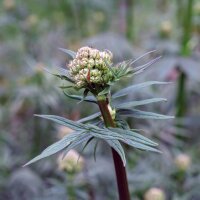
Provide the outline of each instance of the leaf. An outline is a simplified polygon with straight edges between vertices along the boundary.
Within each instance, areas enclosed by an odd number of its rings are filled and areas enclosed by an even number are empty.
[[[87,117],[81,119],[77,121],[77,122],[81,123],[90,121],[95,119],[101,116],[101,113],[99,112],[94,114],[93,114]]]
[[[70,128],[77,131],[82,131],[86,129],[87,127],[85,125],[78,122],[73,121],[59,116],[51,115],[35,115],[35,116],[50,120],[55,122],[59,124]]]
[[[87,96],[89,92],[88,88],[87,90],[86,88],[83,93],[82,99],[77,103],[82,103],[85,99]]]
[[[167,99],[163,98],[152,98],[150,99],[142,100],[138,101],[126,102],[116,105],[114,105],[116,109],[117,108],[126,108],[133,107],[137,106],[144,105],[157,102],[163,101],[167,101]]]
[[[64,138],[57,142],[53,144],[48,147],[39,155],[24,165],[25,166],[29,165],[39,160],[52,155],[62,150],[78,137],[81,133],[82,132],[75,133],[71,133],[71,134],[64,137]]]
[[[69,55],[74,59],[76,55],[76,52],[66,49],[62,48],[57,48],[60,50]]]
[[[72,99],[78,100],[82,101],[81,100],[88,102],[97,103],[96,99],[92,96],[88,96],[83,99],[83,97],[78,95],[73,95],[69,94],[66,92],[63,93],[68,97]]]
[[[86,142],[81,150],[81,152],[82,154],[85,149],[94,138],[95,137],[90,137]],[[77,161],[77,164],[80,158],[81,154],[80,153]]]
[[[66,86],[59,86],[59,88],[64,89],[74,88],[74,85],[70,85]]]
[[[118,128],[108,128],[114,132],[116,132],[122,135],[127,139],[128,139],[138,142],[152,146],[158,146],[158,144],[152,141],[144,136],[140,134],[135,132],[136,131],[122,129]]]
[[[91,140],[89,139],[93,137],[92,136],[87,134],[88,133],[83,133],[77,137],[73,142],[68,145],[64,151],[63,155],[63,159],[71,149],[73,149],[87,140]]]
[[[106,129],[98,129],[100,130],[95,129],[91,129],[89,133],[91,135],[97,138],[99,138],[105,140],[110,140],[114,139],[114,140],[118,139],[116,140],[120,140],[124,141],[124,140],[123,136],[120,135],[116,133],[110,131]]]
[[[118,153],[121,158],[123,162],[124,167],[126,164],[126,159],[124,151],[122,146],[118,140],[106,140],[107,143]]]
[[[60,68],[57,67],[54,71],[55,72],[48,70],[50,69],[44,68],[45,71],[61,79],[63,79],[72,83],[76,83],[75,82],[71,76],[70,77],[69,71],[64,69]],[[59,74],[58,72],[59,70]],[[58,71],[55,71],[56,70]]]
[[[149,112],[133,109],[120,109],[116,111],[118,112],[117,113],[120,115],[124,116],[137,118],[142,119],[172,119],[175,117],[173,116],[169,116],[155,113],[151,112]]]
[[[94,153],[93,154],[95,162],[96,160],[96,153],[98,144],[98,140],[97,140],[94,147]]]
[[[131,135],[123,134],[120,135],[124,135],[123,136],[125,140],[123,142],[127,144],[128,144],[128,145],[141,150],[156,152],[160,153],[162,152],[157,149],[153,147],[146,144],[144,144],[144,140],[140,140],[140,142],[138,137],[137,140],[138,140],[137,142],[134,137],[134,141],[130,136]],[[146,137],[145,139],[147,139]],[[152,141],[151,142],[152,144]]]
[[[108,94],[110,91],[110,87],[106,87],[105,89],[98,94],[98,96],[100,96]]]
[[[129,140],[125,143],[131,146],[141,150],[150,151],[160,153],[162,152],[157,149],[150,146],[148,146],[144,144],[138,143],[140,142],[135,142],[131,140]]]
[[[147,55],[148,55],[157,51],[158,50],[154,50],[150,51],[140,56],[131,62],[131,65],[135,63],[139,60],[146,56]]]
[[[162,57],[160,56],[156,58],[145,64],[135,68],[132,70],[133,75],[134,75],[138,74],[142,72],[150,66],[156,62]]]
[[[131,93],[139,90],[145,87],[153,85],[169,84],[169,82],[163,82],[153,81],[149,81],[147,82],[146,82],[138,84],[133,85],[125,88],[119,91],[112,95],[112,98],[115,99],[121,97],[122,97]]]
[[[90,130],[89,134],[90,134],[95,137],[102,139],[106,141],[115,140],[119,140],[133,147],[143,150],[149,151],[160,152],[160,151],[150,146],[148,146],[139,142],[139,138],[137,138],[138,141],[135,140],[135,141],[132,140],[125,135],[123,134],[119,134],[116,132],[112,131],[108,129],[100,129],[94,128]],[[151,144],[152,146],[152,142],[151,140]]]

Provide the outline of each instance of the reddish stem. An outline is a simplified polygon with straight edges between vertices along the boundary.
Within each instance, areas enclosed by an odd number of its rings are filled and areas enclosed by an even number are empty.
[[[128,186],[126,171],[125,166],[124,168],[123,162],[121,158],[117,152],[112,148],[112,153],[114,162],[115,170],[117,181],[118,190],[119,196],[119,200],[130,200],[130,198]],[[108,108],[108,104],[106,100],[102,99],[103,100],[99,100],[98,103],[101,113],[105,123],[106,127],[116,127],[115,123],[112,118],[112,117]]]

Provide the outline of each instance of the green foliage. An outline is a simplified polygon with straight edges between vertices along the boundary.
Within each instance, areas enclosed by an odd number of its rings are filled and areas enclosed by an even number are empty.
[[[101,139],[107,142],[111,147],[117,151],[121,158],[125,166],[126,163],[125,154],[122,146],[120,142],[122,142],[137,149],[145,151],[160,152],[157,148],[158,144],[143,136],[135,130],[130,130],[128,124],[124,125],[117,121],[119,119],[123,116],[132,117],[142,119],[170,119],[174,117],[170,116],[167,116],[155,113],[138,110],[129,108],[167,100],[163,98],[154,98],[138,101],[133,101],[121,103],[112,103],[116,111],[111,109],[109,112],[113,112],[112,116],[117,124],[117,128],[106,128],[105,125],[97,127],[96,125],[103,123],[101,116],[103,111],[93,114],[78,121],[74,121],[61,117],[53,115],[35,115],[47,119],[74,130],[75,132],[65,137],[46,149],[38,156],[26,164],[27,165],[46,157],[54,154],[62,150],[67,154],[69,150],[78,146],[79,146],[86,141],[87,145],[93,138]],[[151,81],[130,86],[119,91],[112,95],[110,94],[111,86],[106,85],[98,91],[97,86],[99,85],[92,85],[88,84],[83,92],[83,97],[75,94],[70,94],[64,91],[64,94],[68,97],[72,99],[89,102],[90,103],[98,103],[98,101],[104,101],[107,99],[108,103],[115,99],[126,96],[131,92],[136,91],[148,86],[163,84],[168,84],[165,82]],[[110,66],[112,72],[115,78],[110,84],[110,85],[124,77],[128,77],[140,73],[160,58],[156,58],[144,65],[134,68],[130,66],[137,61],[129,61],[123,62],[114,67],[115,66]],[[52,74],[67,81],[73,86],[74,82],[68,70],[56,68],[57,72]],[[61,50],[68,54],[73,58],[74,58],[76,54],[70,50],[62,49]],[[95,96],[87,96],[90,91]],[[63,90],[68,90],[65,86]],[[76,84],[73,88],[77,89]],[[96,87],[97,91],[94,91]]]
[[[43,158],[47,157],[56,153],[62,150],[66,153],[71,149],[81,144],[82,142],[90,140],[93,137],[104,140],[111,146],[115,149],[117,149],[117,152],[121,154],[120,155],[125,165],[125,158],[123,149],[119,141],[121,141],[131,146],[141,150],[159,152],[161,152],[153,147],[158,145],[145,137],[137,133],[130,130],[121,129],[117,128],[118,129],[110,128],[111,129],[104,128],[100,128],[94,125],[88,124],[81,124],[83,123],[73,121],[62,117],[51,115],[35,115],[46,119],[47,119],[51,120],[61,125],[66,126],[76,131],[66,136],[62,139],[44,150],[41,154],[30,161],[25,165],[25,166],[35,162]]]

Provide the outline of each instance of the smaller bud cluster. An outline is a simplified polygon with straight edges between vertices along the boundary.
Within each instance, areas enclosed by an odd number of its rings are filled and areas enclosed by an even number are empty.
[[[144,199],[147,200],[166,200],[166,198],[165,194],[163,190],[159,188],[150,188],[145,194]]]
[[[183,154],[176,155],[178,156],[175,158],[175,163],[177,167],[179,170],[184,172],[188,170],[191,164],[191,159],[189,155],[185,154],[181,153]]]
[[[95,84],[104,85],[106,84],[113,79],[113,75],[109,67],[110,64],[111,66],[112,60],[112,53],[109,51],[100,51],[96,49],[88,47],[83,47],[78,50],[78,51],[75,58],[70,62],[68,66],[70,71],[71,76],[73,77],[76,83],[76,86],[79,88],[85,87],[89,84]]]
[[[77,151],[76,151],[72,149],[72,150],[69,151],[67,155],[63,157],[63,154],[60,154],[59,158],[58,156],[58,166],[60,170],[66,171],[71,173],[76,172],[78,172],[82,170],[84,166],[84,161],[83,157],[80,156]],[[78,160],[79,162],[76,161]]]

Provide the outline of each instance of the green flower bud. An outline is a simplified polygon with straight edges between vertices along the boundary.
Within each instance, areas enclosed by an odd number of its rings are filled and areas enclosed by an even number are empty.
[[[93,71],[92,69],[90,73],[92,77],[93,76],[96,77],[101,75],[101,72],[99,70],[95,69]]]

